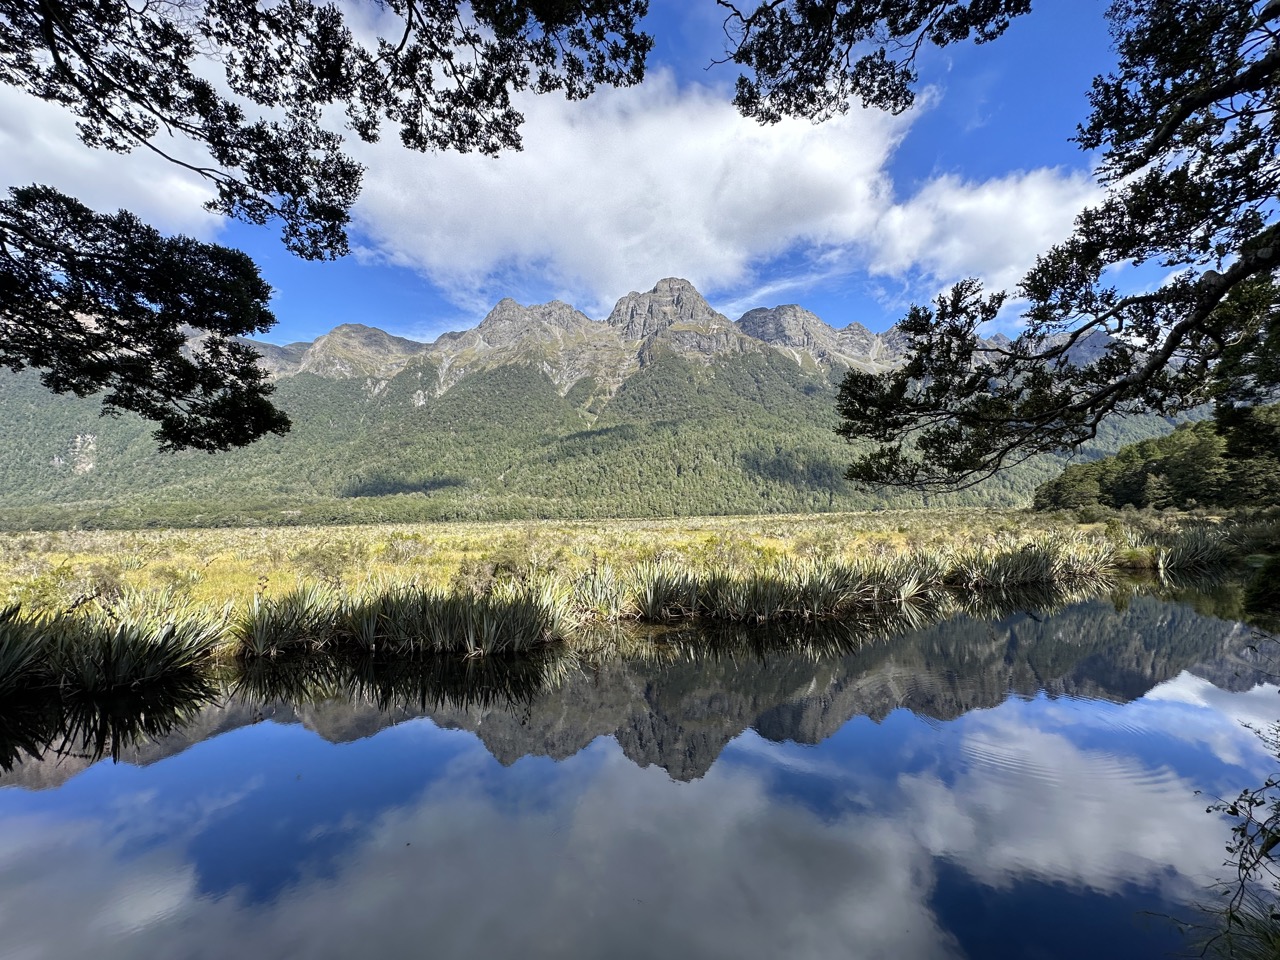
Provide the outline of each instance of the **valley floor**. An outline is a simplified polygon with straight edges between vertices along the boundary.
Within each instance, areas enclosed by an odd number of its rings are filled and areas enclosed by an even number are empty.
[[[1111,544],[1122,566],[1151,567],[1158,546],[1179,531],[1216,526],[1205,519],[1127,512],[1084,526],[1069,515],[1007,510],[950,509],[654,520],[542,521],[329,527],[34,532],[0,534],[0,601],[22,604],[25,613],[54,612],[131,591],[170,591],[197,603],[244,603],[256,595],[280,595],[310,581],[348,589],[388,582],[475,592],[498,580],[549,574],[567,581],[603,564],[624,572],[645,561],[668,560],[686,569],[739,572],[766,570],[789,559],[842,563],[913,552],[934,556],[976,546],[1007,551],[1056,536],[1077,535]]]

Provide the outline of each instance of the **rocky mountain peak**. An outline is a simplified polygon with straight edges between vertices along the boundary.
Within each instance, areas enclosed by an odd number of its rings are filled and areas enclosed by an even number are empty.
[[[580,332],[596,324],[569,304],[557,300],[544,304],[525,306],[510,298],[503,298],[477,326],[476,331],[482,341],[492,347],[508,346],[528,337],[544,341],[560,332]]]
[[[426,350],[426,344],[389,334],[379,329],[356,323],[340,325],[317,339],[307,348],[300,361],[299,371],[332,378],[370,377],[385,378],[393,375],[405,366],[411,358]]]
[[[736,322],[740,329],[748,335],[772,345],[808,349],[835,338],[837,332],[813,313],[795,304],[787,304],[769,308],[757,308],[747,312]]]
[[[632,292],[620,299],[607,320],[608,324],[620,329],[626,340],[643,340],[677,324],[707,328],[728,327],[728,319],[713,309],[689,281],[678,278],[668,278],[658,282],[652,290],[646,293]]]

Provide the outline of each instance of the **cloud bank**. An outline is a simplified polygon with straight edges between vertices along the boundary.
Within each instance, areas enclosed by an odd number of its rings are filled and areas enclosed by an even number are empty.
[[[603,314],[621,294],[665,276],[682,275],[704,291],[731,298],[776,295],[834,277],[862,275],[899,281],[930,294],[961,276],[976,275],[994,285],[1011,286],[1032,263],[1036,253],[1067,234],[1076,213],[1099,193],[1084,172],[1059,169],[1019,171],[978,183],[950,174],[937,176],[903,199],[890,176],[892,158],[910,132],[911,118],[858,109],[822,125],[789,120],[767,128],[739,117],[722,91],[678,83],[660,70],[638,89],[604,91],[582,105],[546,97],[528,101],[524,152],[502,156],[414,155],[385,144],[358,151],[369,170],[357,214],[368,254],[420,271],[460,303],[483,308],[531,277],[569,301]]]
[[[666,276],[683,276],[719,300],[755,306],[771,297],[800,297],[814,284],[871,281],[895,287],[900,297],[927,297],[962,276],[975,275],[998,287],[1014,284],[1039,251],[1067,234],[1074,215],[1099,192],[1087,173],[1057,168],[1017,171],[979,182],[944,172],[905,192],[892,176],[893,157],[903,146],[917,112],[900,117],[859,109],[821,125],[789,120],[767,128],[738,116],[724,90],[679,82],[660,68],[639,88],[602,91],[586,102],[573,104],[553,96],[526,99],[525,150],[496,157],[414,153],[400,147],[391,130],[379,145],[350,144],[367,169],[364,191],[356,207],[354,241],[360,256],[413,269],[464,309],[481,313],[501,296],[559,296],[600,317],[622,294]],[[82,147],[69,114],[8,88],[0,89],[0,185],[40,182],[60,187],[98,209],[128,208],[163,229],[213,239],[221,222],[200,207],[212,192],[202,180],[142,149],[124,156]],[[193,155],[192,145],[166,141],[165,148]]]

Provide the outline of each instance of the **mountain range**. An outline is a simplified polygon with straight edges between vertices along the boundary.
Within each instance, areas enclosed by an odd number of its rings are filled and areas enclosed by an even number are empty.
[[[852,450],[833,434],[835,392],[846,370],[885,371],[902,362],[906,338],[895,327],[879,335],[854,322],[837,330],[797,304],[749,310],[735,321],[714,310],[688,281],[665,278],[647,292],[629,292],[601,322],[560,301],[528,307],[503,298],[477,327],[421,344],[360,323],[343,324],[310,343],[253,343],[277,384],[276,401],[295,422],[291,434],[225,454],[158,454],[146,423],[135,418],[102,419],[94,401],[48,395],[31,373],[1,376],[0,525],[289,522],[677,515],[833,510],[921,504],[921,496],[860,488],[842,478]],[[1062,463],[1046,456],[949,501],[1013,506],[1027,502],[1036,485],[1056,474]],[[1096,456],[1170,429],[1162,419],[1138,417],[1112,423],[1085,456]]]

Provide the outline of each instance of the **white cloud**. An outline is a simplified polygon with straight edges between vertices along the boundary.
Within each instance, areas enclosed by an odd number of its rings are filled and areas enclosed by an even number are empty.
[[[1039,253],[1068,236],[1075,216],[1083,207],[1101,198],[1101,191],[1089,175],[1057,168],[1015,172],[983,182],[969,182],[949,173],[929,181],[916,195],[886,211],[878,224],[869,263],[870,273],[900,278],[912,273],[945,285],[968,276],[977,276],[993,289],[1012,289]]]
[[[457,301],[478,310],[528,284],[541,284],[599,316],[626,291],[670,275],[684,276],[704,291],[732,299],[734,309],[766,296],[861,272],[903,282],[911,295],[930,294],[962,276],[976,275],[996,286],[1013,286],[1037,253],[1067,235],[1076,212],[1100,194],[1088,174],[1056,168],[1016,172],[978,183],[947,174],[927,181],[915,195],[896,201],[889,165],[913,118],[856,109],[821,126],[794,120],[766,128],[738,116],[724,92],[694,85],[678,86],[669,73],[659,69],[640,88],[604,91],[582,105],[547,96],[526,101],[525,151],[501,156],[413,155],[387,143],[357,151],[369,168],[357,215],[370,254],[419,270]]]
[[[87,148],[79,141],[74,118],[64,110],[8,86],[0,85],[0,190],[35,183],[56,187],[100,212],[112,212],[123,207],[164,231],[181,232],[206,240],[216,237],[223,219],[202,209],[214,192],[205,180],[143,148],[126,155]],[[161,140],[159,145],[190,163],[199,156],[192,143],[182,140]]]
[[[959,277],[976,274],[996,286],[1011,286],[1043,248],[1067,234],[1074,214],[1098,192],[1087,174],[1059,169],[1031,170],[977,183],[946,174],[926,182],[913,196],[896,197],[889,166],[919,110],[936,109],[933,97],[902,118],[860,109],[820,125],[795,120],[764,127],[737,115],[725,90],[676,82],[669,70],[656,69],[640,88],[601,91],[587,102],[570,103],[557,96],[525,98],[525,151],[495,158],[447,153],[425,155],[402,149],[390,128],[382,144],[349,144],[368,170],[356,214],[358,252],[421,272],[457,304],[481,313],[502,295],[559,296],[600,317],[625,292],[671,275],[684,276],[737,311],[779,296],[802,299],[812,286],[868,275],[897,284],[899,299],[927,297]],[[212,192],[201,179],[143,149],[124,156],[82,146],[67,112],[10,88],[0,88],[0,185],[49,182],[100,210],[127,208],[163,229],[214,238],[222,221],[201,208]],[[163,140],[164,148],[192,160],[199,152],[188,142]]]
[[[419,156],[386,144],[358,151],[370,168],[358,209],[359,223],[374,248],[393,262],[418,269],[457,298],[488,305],[513,275],[528,271],[599,314],[625,291],[671,275],[684,276],[706,291],[753,283],[752,265],[800,245],[819,248],[871,235],[892,191],[884,167],[909,121],[862,110],[820,126],[794,120],[766,128],[739,117],[722,92],[695,86],[679,88],[668,73],[657,70],[640,88],[605,91],[579,105],[548,96],[526,102],[525,151],[496,158],[447,154]]]

